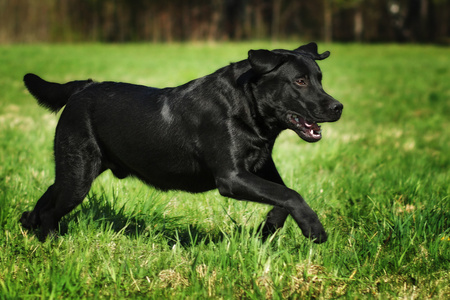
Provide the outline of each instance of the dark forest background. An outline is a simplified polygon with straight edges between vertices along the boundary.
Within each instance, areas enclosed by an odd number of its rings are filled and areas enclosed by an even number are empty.
[[[288,39],[299,38],[326,41],[392,42],[417,42],[450,43],[450,0],[319,0],[315,1],[295,0],[133,0],[0,0],[0,43],[43,42],[70,42],[89,41],[112,42],[145,41],[161,42],[184,41],[270,39]]]

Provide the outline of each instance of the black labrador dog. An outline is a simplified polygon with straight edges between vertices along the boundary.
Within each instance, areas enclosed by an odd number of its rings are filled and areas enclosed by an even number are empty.
[[[218,189],[222,196],[268,204],[273,206],[261,228],[263,235],[267,236],[283,225],[288,215],[292,216],[305,236],[319,243],[327,241],[327,235],[317,215],[297,192],[285,186],[276,168],[271,156],[275,140],[282,130],[291,129],[307,142],[318,142],[322,137],[319,122],[336,122],[341,116],[343,105],[325,92],[321,84],[322,74],[315,60],[327,59],[329,51],[319,54],[315,42],[292,50],[250,50],[246,59],[222,68],[211,74],[177,87],[162,89],[116,82],[74,81],[62,84],[48,82],[33,74],[24,75],[25,85],[40,104],[55,112],[65,106],[56,129],[54,145],[55,167],[55,180],[39,200],[32,212],[24,212],[20,220],[26,229],[40,228],[40,239],[45,240],[48,235],[56,232],[60,219],[79,205],[88,193],[95,178],[109,168],[118,179],[133,176],[160,190],[179,190],[195,193]]]

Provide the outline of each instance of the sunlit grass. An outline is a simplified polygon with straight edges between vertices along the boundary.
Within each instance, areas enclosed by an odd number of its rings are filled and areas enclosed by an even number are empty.
[[[343,118],[336,123],[323,125],[323,140],[315,144],[306,144],[290,131],[281,135],[274,150],[275,161],[287,185],[300,192],[319,215],[330,235],[327,243],[317,246],[306,240],[292,220],[268,242],[262,243],[255,231],[269,209],[262,205],[222,198],[216,191],[196,195],[177,192],[162,193],[131,179],[119,181],[108,172],[98,178],[84,203],[61,222],[60,238],[40,244],[33,234],[22,229],[17,222],[21,213],[31,208],[53,180],[52,139],[58,117],[40,108],[21,83],[24,73],[34,72],[47,79],[60,82],[88,78],[131,82],[159,87],[174,86],[207,74],[231,62],[245,58],[250,48],[294,48],[300,45],[289,43],[249,43],[242,44],[199,44],[69,45],[5,46],[0,48],[0,91],[0,224],[4,230],[0,237],[0,298],[123,298],[127,297],[160,298],[299,298],[450,298],[450,244],[449,153],[450,77],[448,48],[428,46],[388,45],[356,45],[320,44],[319,51],[331,50],[332,56],[319,63],[324,74],[324,89],[345,105]]]

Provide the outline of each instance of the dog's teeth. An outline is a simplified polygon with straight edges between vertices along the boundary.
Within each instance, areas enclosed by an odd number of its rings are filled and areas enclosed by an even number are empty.
[[[312,124],[306,121],[305,120],[305,125],[308,127],[312,127]]]
[[[321,134],[321,130],[317,131],[316,131],[312,129],[311,128],[310,133],[312,136],[320,136]]]

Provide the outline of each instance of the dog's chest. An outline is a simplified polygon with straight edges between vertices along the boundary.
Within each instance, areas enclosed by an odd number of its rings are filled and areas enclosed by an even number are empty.
[[[244,159],[246,169],[251,172],[258,172],[266,163],[271,157],[271,151],[272,147],[269,147],[271,146],[267,144],[264,144],[260,145],[254,145],[246,149]]]

